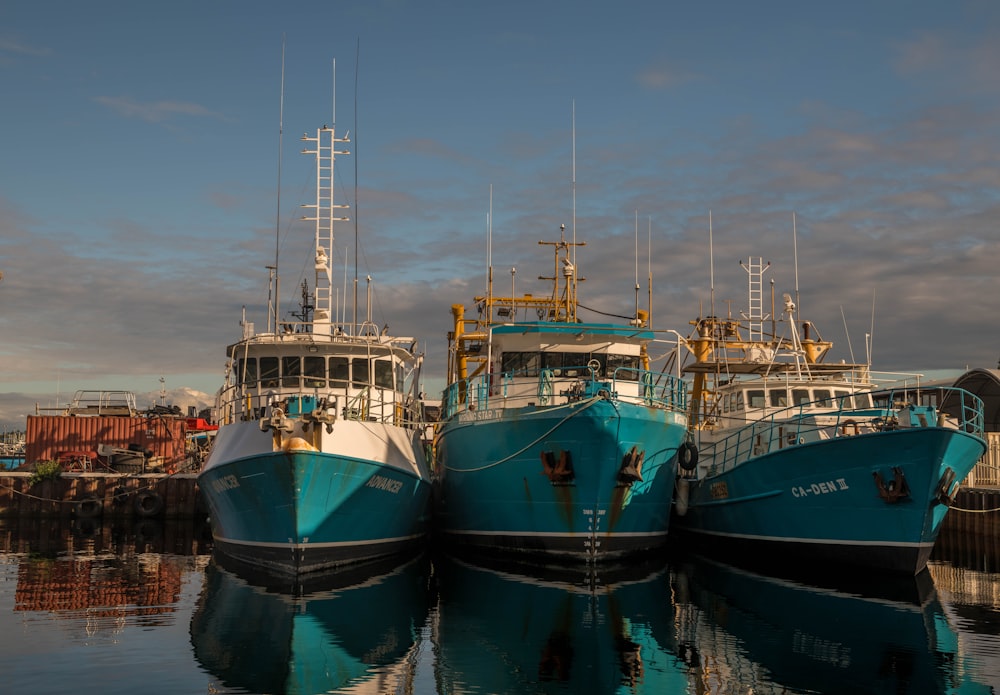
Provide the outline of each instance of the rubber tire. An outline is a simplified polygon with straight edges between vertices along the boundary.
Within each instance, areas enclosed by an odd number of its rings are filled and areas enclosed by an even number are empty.
[[[76,518],[83,519],[93,519],[101,516],[103,509],[103,505],[102,501],[94,497],[89,497],[79,500],[74,503],[74,511]]]
[[[685,442],[680,445],[677,454],[678,463],[682,469],[689,471],[694,470],[698,463],[699,454],[697,447],[692,442]]]
[[[136,494],[134,503],[134,507],[137,515],[142,518],[152,518],[157,516],[163,511],[164,505],[163,500],[157,492],[145,491]]]

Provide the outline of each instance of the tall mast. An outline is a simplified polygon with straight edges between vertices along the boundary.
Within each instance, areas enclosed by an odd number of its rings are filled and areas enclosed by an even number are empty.
[[[334,128],[325,125],[316,131],[316,137],[309,137],[306,133],[300,140],[314,144],[315,149],[303,149],[301,153],[314,155],[316,171],[315,203],[301,206],[313,210],[313,216],[303,216],[302,220],[315,222],[314,240],[315,244],[315,306],[313,318],[314,333],[332,333],[334,311],[332,263],[335,222],[350,221],[348,217],[338,216],[337,211],[350,207],[335,202],[334,165],[336,155],[348,155],[349,151],[336,149],[337,144],[350,142],[348,137],[337,137]]]
[[[639,299],[640,285],[638,279],[638,212],[636,208],[635,212],[634,227],[634,261],[635,305],[635,321],[638,322],[639,318]]]
[[[284,83],[285,73],[285,37],[283,33],[282,41],[279,111],[278,155],[277,160],[277,191],[276,214],[275,249],[273,266],[267,266],[269,273],[268,291],[269,289],[267,331],[277,333],[280,299],[280,282],[278,272],[280,245],[280,218],[282,159]]]

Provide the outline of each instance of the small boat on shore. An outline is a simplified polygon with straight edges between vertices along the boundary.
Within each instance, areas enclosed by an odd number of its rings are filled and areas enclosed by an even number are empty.
[[[296,321],[278,322],[266,332],[255,333],[252,324],[244,323],[244,337],[227,348],[227,376],[219,398],[219,430],[198,480],[208,504],[216,549],[239,561],[278,574],[307,574],[392,555],[422,542],[428,529],[430,480],[422,439],[422,409],[418,395],[422,355],[416,354],[414,339],[389,336],[372,323],[369,298],[368,318],[361,323],[335,320],[332,283],[333,225],[342,206],[333,204],[333,164],[337,146],[348,141],[324,126],[312,137],[302,137],[314,147],[317,175],[315,219],[315,297],[306,296]]]
[[[666,542],[674,480],[674,460],[687,439],[685,389],[679,377],[651,371],[649,350],[655,334],[648,326],[648,313],[638,308],[631,322],[620,325],[582,321],[578,312],[575,242],[566,240],[564,227],[557,242],[538,242],[555,252],[551,295],[494,296],[491,270],[488,294],[474,298],[479,310],[478,318],[466,318],[463,305],[453,305],[454,331],[449,336],[449,379],[435,441],[439,496],[436,506],[438,529],[445,540],[460,545],[526,556],[558,557],[587,562],[610,560],[660,547]]]
[[[683,370],[694,378],[691,394],[691,427],[697,438],[697,452],[685,450],[679,462],[673,529],[691,534],[701,550],[744,555],[766,555],[787,564],[814,562],[831,569],[854,566],[914,575],[924,568],[957,487],[985,451],[983,403],[977,396],[956,387],[921,391],[918,378],[877,386],[868,363],[823,362],[833,343],[822,340],[812,323],[803,321],[800,335],[795,301],[785,293],[779,322],[772,285],[771,314],[764,315],[763,274],[768,268],[760,258],[751,258],[745,266],[749,276],[749,309],[738,318],[709,316],[692,321],[695,331],[686,343],[695,360]]]

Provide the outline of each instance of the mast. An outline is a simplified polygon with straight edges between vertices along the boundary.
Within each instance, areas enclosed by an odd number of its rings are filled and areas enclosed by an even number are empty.
[[[268,286],[268,308],[267,331],[276,333],[278,329],[278,323],[280,299],[280,282],[278,272],[280,248],[281,190],[282,160],[284,84],[285,76],[285,37],[283,33],[282,40],[280,87],[279,104],[279,123],[278,142],[276,220],[274,264],[266,267],[269,271]]]
[[[634,229],[634,279],[635,301],[635,316],[634,320],[637,326],[639,325],[639,299],[640,285],[638,279],[638,212],[636,208],[635,212]]]
[[[301,137],[302,142],[314,143],[314,149],[303,148],[302,154],[312,154],[315,158],[315,203],[301,206],[313,210],[312,216],[302,216],[301,220],[314,222],[315,270],[313,325],[313,332],[328,335],[332,334],[334,322],[334,290],[332,265],[335,222],[349,221],[350,217],[338,216],[338,211],[349,208],[349,205],[335,203],[334,166],[336,155],[349,155],[349,150],[336,150],[337,144],[350,142],[349,136],[337,137],[335,131],[335,59],[333,65],[334,78],[333,117],[334,127],[323,126],[316,131],[315,138],[305,134]],[[355,279],[355,325],[357,306],[357,288]]]

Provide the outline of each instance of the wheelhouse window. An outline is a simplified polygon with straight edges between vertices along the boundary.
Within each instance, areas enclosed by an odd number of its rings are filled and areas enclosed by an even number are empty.
[[[792,389],[792,401],[793,405],[803,405],[809,403],[811,400],[810,394],[808,389]]]
[[[765,393],[763,389],[753,389],[746,392],[747,399],[749,408],[763,408],[765,405]]]
[[[237,361],[236,368],[236,384],[248,387],[252,387],[256,385],[258,379],[257,368],[257,362],[256,358],[252,358],[244,359],[242,358]]]
[[[607,355],[607,370],[609,376],[613,376],[620,380],[637,381],[639,376],[639,360],[638,356],[617,355]]]
[[[260,371],[260,383],[263,388],[273,388],[279,386],[279,361],[278,357],[261,357],[259,361]]]
[[[873,407],[872,399],[871,394],[867,392],[861,393],[855,393],[854,397],[855,399],[856,407],[861,408],[869,408]]]
[[[502,356],[502,369],[503,373],[515,376],[538,376],[541,368],[541,353],[535,352],[504,352]]]
[[[369,371],[370,364],[368,358],[356,358],[351,360],[351,366],[352,384],[356,387],[363,387],[368,386],[371,382]]]
[[[833,407],[833,402],[831,392],[829,389],[815,389],[815,399],[818,406],[825,407]]]
[[[614,376],[622,380],[637,381],[640,361],[638,356],[600,353],[556,352],[511,352],[503,352],[501,359],[501,372],[515,376],[538,376],[542,369],[551,370],[555,376],[568,377],[569,378],[590,376],[590,363],[595,360],[599,365],[597,371],[600,376]]]
[[[842,409],[849,409],[853,408],[853,400],[849,391],[837,390],[835,394],[837,401],[837,406]]]
[[[329,357],[329,374],[332,386],[337,387],[347,387],[350,377],[350,365],[349,358],[343,357]]]
[[[284,387],[297,387],[300,385],[301,367],[301,357],[297,356],[283,356],[281,359],[281,371],[282,377],[281,382]]]
[[[384,389],[393,389],[393,367],[391,360],[380,359],[374,361],[374,383],[376,387]]]
[[[321,388],[326,386],[325,358],[322,356],[308,355],[303,358],[303,375],[305,378],[305,386],[311,388]]]
[[[773,407],[786,407],[788,404],[787,397],[787,393],[785,389],[771,389],[769,392],[770,405]]]

